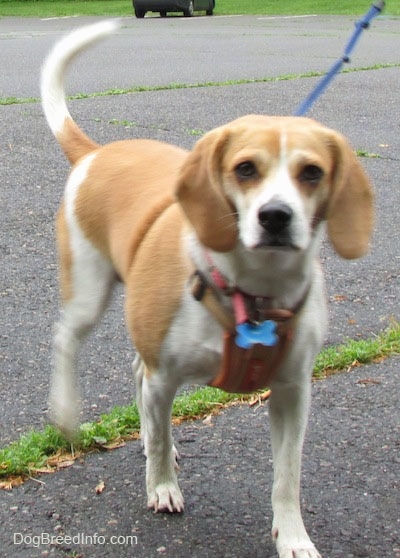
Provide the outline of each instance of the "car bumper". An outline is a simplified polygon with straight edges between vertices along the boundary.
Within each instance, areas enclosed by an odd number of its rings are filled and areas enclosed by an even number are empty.
[[[148,11],[183,11],[187,9],[189,4],[188,0],[169,0],[165,1],[161,0],[135,0],[134,4],[136,9],[142,9]]]

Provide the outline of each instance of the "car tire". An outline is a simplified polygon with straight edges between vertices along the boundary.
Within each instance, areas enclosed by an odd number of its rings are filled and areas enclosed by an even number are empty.
[[[189,5],[188,3],[188,7],[185,11],[184,9],[184,16],[187,17],[192,17],[194,13],[194,7],[193,0],[190,0]]]
[[[160,17],[163,18],[167,17],[167,12],[165,11],[161,11],[160,13]]]
[[[136,18],[143,18],[145,17],[145,13],[146,13],[144,10],[140,9],[135,9],[135,14]]]
[[[207,16],[211,16],[213,15],[213,11],[215,8],[215,0],[213,0],[211,7],[207,10],[206,9],[206,14]]]

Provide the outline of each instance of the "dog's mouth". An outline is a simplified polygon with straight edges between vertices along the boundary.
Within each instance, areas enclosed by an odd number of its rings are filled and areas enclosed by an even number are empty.
[[[267,232],[262,233],[258,242],[254,245],[254,249],[269,250],[298,250],[301,248],[294,242],[289,230],[279,232],[278,234],[271,234]]]
[[[274,241],[261,241],[255,245],[250,248],[253,250],[276,251],[299,251],[301,247],[291,242],[286,242],[278,240]]]
[[[243,242],[246,247],[251,251],[277,251],[281,252],[290,251],[300,251],[302,247],[293,237],[289,230],[278,234],[270,234],[264,231],[260,233],[254,238]]]

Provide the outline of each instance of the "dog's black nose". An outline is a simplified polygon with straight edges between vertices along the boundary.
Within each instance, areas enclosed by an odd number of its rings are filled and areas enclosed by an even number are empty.
[[[285,230],[290,224],[293,214],[291,207],[284,203],[279,202],[265,204],[261,207],[258,213],[259,224],[270,234],[278,234]]]

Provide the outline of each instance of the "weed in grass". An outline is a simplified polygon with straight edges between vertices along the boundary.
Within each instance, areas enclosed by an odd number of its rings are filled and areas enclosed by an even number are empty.
[[[369,152],[365,150],[359,149],[356,152],[357,156],[365,158],[380,158],[382,157],[378,154]]]
[[[107,122],[110,124],[115,125],[122,126],[125,128],[137,127],[138,125],[136,122],[125,120],[112,119]]]
[[[32,97],[22,98],[20,98],[12,96],[13,97],[6,97],[0,98],[0,105],[6,106],[7,105],[23,104],[30,103],[36,103],[40,101],[40,99]]]
[[[205,132],[204,130],[198,129],[188,129],[187,132],[189,135],[197,137],[198,136],[202,136]]]

